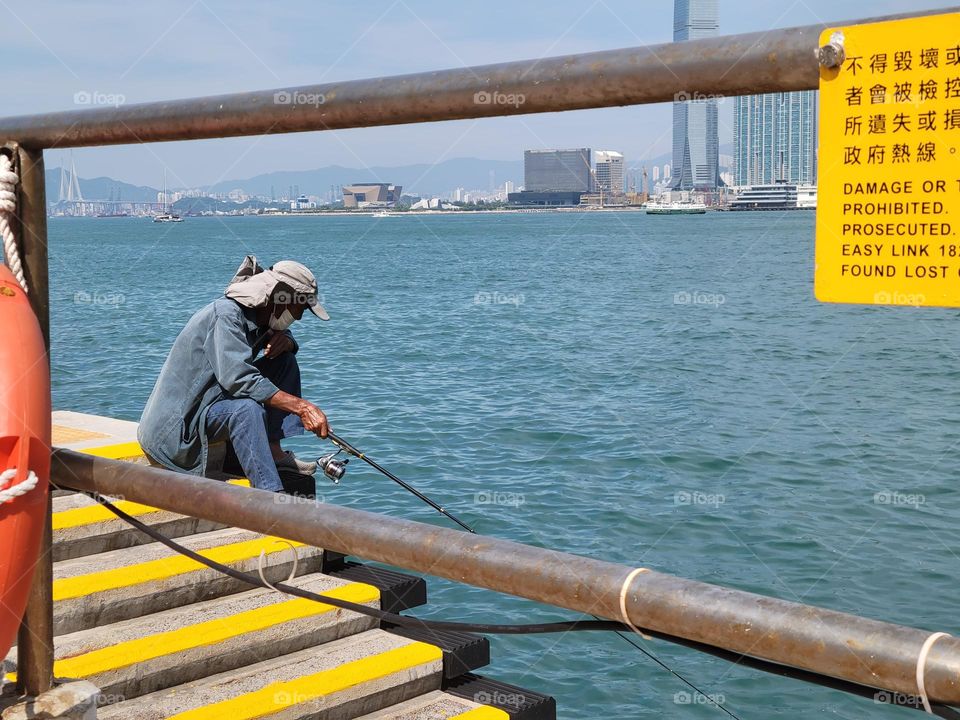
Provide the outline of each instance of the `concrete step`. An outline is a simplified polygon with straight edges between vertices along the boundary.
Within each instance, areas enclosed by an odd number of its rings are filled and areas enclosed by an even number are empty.
[[[442,691],[432,691],[422,696],[361,717],[356,720],[510,720],[509,714],[498,708],[480,704],[454,696]]]
[[[155,542],[149,536],[133,527],[91,498],[81,493],[70,493],[53,497],[52,533],[53,537],[52,551],[54,562]],[[160,532],[167,537],[174,538],[224,528],[223,524],[186,516],[121,499],[108,498],[119,508]]]
[[[231,720],[243,720],[252,718],[346,720],[376,711],[440,688],[442,672],[442,656],[439,648],[378,630],[371,630],[357,635],[327,643],[319,647],[297,652],[102,708],[97,716],[102,720],[139,720],[227,718]]]
[[[62,635],[250,589],[248,584],[224,575],[176,552],[158,542],[54,563],[53,597],[54,601],[54,635]],[[229,528],[195,535],[179,541],[186,547],[214,560],[248,573],[256,573],[260,552],[264,552],[264,575],[270,582],[283,581],[293,568],[293,553],[285,541],[244,530]],[[297,575],[315,572],[320,569],[322,549],[292,542],[299,556]]]
[[[107,701],[118,698],[127,699],[324,643],[375,628],[377,621],[364,615],[265,589],[257,589],[171,609],[146,616],[60,636],[56,639],[54,676],[61,682],[85,679],[97,686]],[[320,574],[310,574],[291,580],[291,585],[375,608],[379,606],[380,590],[370,585],[347,582]],[[7,656],[7,666],[15,669],[16,653]]]

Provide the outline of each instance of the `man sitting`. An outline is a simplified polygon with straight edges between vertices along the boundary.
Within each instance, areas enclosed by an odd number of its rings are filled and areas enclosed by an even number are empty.
[[[302,264],[286,259],[263,271],[253,256],[247,256],[223,295],[195,313],[176,338],[145,407],[138,429],[138,441],[151,459],[173,470],[202,475],[211,473],[208,454],[210,442],[228,441],[252,487],[273,491],[283,491],[278,469],[312,476],[317,464],[303,461],[281,448],[280,439],[303,434],[305,429],[325,439],[330,428],[323,410],[301,398],[300,370],[295,355],[299,347],[287,328],[307,310],[324,321],[330,318],[317,299],[316,277]]]

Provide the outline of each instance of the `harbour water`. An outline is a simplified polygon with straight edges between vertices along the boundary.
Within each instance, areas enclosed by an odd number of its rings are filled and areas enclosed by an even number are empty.
[[[173,226],[134,218],[49,220],[54,406],[136,421],[174,336],[194,311],[219,294],[247,252],[266,262],[292,257],[315,269],[332,321],[296,323],[305,396],[326,410],[334,430],[484,533],[937,631],[956,632],[953,572],[958,568],[956,461],[960,439],[960,327],[952,310],[825,305],[813,300],[813,214],[772,212],[663,217],[634,213],[554,213],[484,216],[197,218]],[[723,713],[613,634],[493,638],[491,676],[556,696],[562,718],[725,717]],[[742,668],[654,640],[642,645],[744,720],[776,717],[897,718],[910,712]],[[480,622],[526,622],[569,617],[569,613],[432,578],[424,616]],[[449,522],[379,475],[352,463],[341,486],[319,486],[324,501],[440,524]],[[324,454],[333,446],[303,437],[289,446],[303,454]]]

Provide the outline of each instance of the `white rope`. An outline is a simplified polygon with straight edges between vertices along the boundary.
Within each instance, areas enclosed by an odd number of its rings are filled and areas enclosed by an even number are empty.
[[[0,490],[0,504],[7,502],[25,494],[37,486],[38,482],[38,477],[33,471],[29,471],[26,479],[18,484]],[[13,480],[18,470],[14,468],[0,472],[0,485],[4,484]]]
[[[29,292],[24,275],[14,230],[15,224],[18,176],[13,170],[11,158],[7,154],[0,153],[0,235],[3,245],[3,253],[6,263],[24,291]]]
[[[284,583],[288,584],[297,576],[298,562],[298,553],[295,546],[289,541],[280,539],[274,541],[274,544],[287,544],[293,553],[293,567],[288,578]],[[282,592],[266,579],[263,570],[263,565],[265,558],[265,551],[261,550],[258,560],[258,573],[263,583],[270,588],[278,592]]]
[[[925,710],[929,715],[933,713],[927,694],[924,681],[926,660],[930,650],[935,642],[942,637],[949,637],[949,634],[944,632],[937,632],[932,634],[927,638],[922,647],[918,656],[916,671],[916,681],[919,695]]]
[[[626,606],[626,601],[631,584],[637,575],[646,572],[650,569],[641,567],[635,569],[629,573],[622,584],[619,601],[621,616],[624,622],[635,632],[645,639],[650,640],[651,638],[645,634],[630,621]]]

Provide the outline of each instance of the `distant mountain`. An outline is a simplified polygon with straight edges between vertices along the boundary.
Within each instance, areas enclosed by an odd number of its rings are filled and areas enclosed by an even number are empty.
[[[286,196],[291,186],[297,186],[300,193],[326,197],[332,185],[337,188],[343,185],[367,182],[382,182],[402,185],[405,194],[438,195],[462,186],[466,190],[489,189],[492,179],[494,187],[501,187],[505,181],[513,181],[518,187],[523,181],[523,162],[478,159],[474,158],[459,158],[441,162],[435,165],[425,164],[390,167],[353,168],[333,165],[313,170],[272,172],[245,179],[224,181],[202,189],[212,194],[226,193],[238,189],[249,195]],[[133,185],[106,177],[87,179],[81,177],[78,182],[84,199],[103,200],[113,197],[131,201],[156,201],[159,190],[151,187]],[[47,198],[54,203],[59,197],[60,167],[46,170]],[[169,187],[171,192],[184,188]]]
[[[446,193],[459,187],[469,190],[490,190],[492,172],[493,188],[501,186],[508,180],[519,186],[523,181],[523,160],[513,161],[489,160],[473,158],[456,158],[433,164],[421,164],[391,167],[352,168],[334,165],[313,170],[272,172],[245,179],[225,181],[206,188],[210,193],[226,193],[237,188],[251,195],[275,196],[287,196],[290,186],[298,186],[300,193],[325,197],[332,187],[369,182],[398,184],[403,186],[404,194],[435,195]]]
[[[353,168],[336,165],[311,170],[271,172],[248,178],[219,182],[203,189],[212,194],[226,193],[238,189],[248,195],[287,197],[291,186],[296,186],[300,193],[326,197],[331,187],[368,182],[382,182],[402,185],[404,194],[431,196],[445,194],[459,187],[469,190],[485,190],[503,186],[504,182],[511,181],[519,188],[524,182],[523,161],[490,160],[475,158],[455,158],[435,164],[420,164],[390,167]],[[106,176],[89,179],[79,178],[80,191],[85,199],[96,200],[119,199],[140,202],[155,202],[159,189],[153,187],[132,185]],[[627,157],[627,172],[672,162],[670,153],[638,160]],[[60,167],[46,170],[47,199],[55,203],[59,196]],[[721,154],[732,154],[732,145],[720,145]],[[170,192],[184,189],[169,187]]]
[[[114,200],[121,200],[135,202],[156,202],[159,190],[151,187],[133,185],[107,177],[100,177],[89,179],[78,177],[80,189],[83,198],[89,200],[108,200],[112,196]],[[56,202],[59,196],[60,178],[60,167],[46,169],[46,194],[48,202]]]

